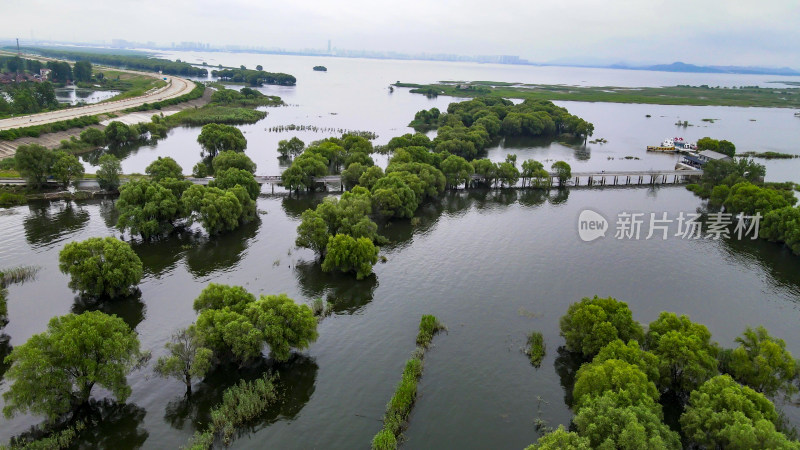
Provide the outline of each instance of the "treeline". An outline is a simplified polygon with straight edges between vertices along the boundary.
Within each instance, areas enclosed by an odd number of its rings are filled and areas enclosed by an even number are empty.
[[[571,406],[574,412],[572,432],[561,427],[544,435],[528,449],[582,448],[655,448],[666,449],[695,448],[752,448],[797,449],[796,433],[769,398],[788,398],[798,391],[797,385],[799,361],[795,360],[783,340],[772,336],[762,327],[748,328],[736,340],[737,348],[724,349],[711,339],[711,333],[704,325],[691,321],[688,316],[664,312],[645,329],[633,319],[628,305],[615,299],[594,296],[571,305],[560,321],[560,330],[566,341],[565,349],[572,358],[582,361],[579,370],[570,372]],[[667,410],[677,419],[672,428],[663,421]]]
[[[3,89],[10,98],[10,102],[0,91],[0,116],[11,114],[33,114],[59,108],[59,104],[52,84],[48,82],[29,82],[9,84]]]
[[[120,55],[101,53],[45,48],[31,48],[22,49],[28,52],[50,57],[70,59],[77,61],[89,61],[93,63],[117,67],[150,71],[161,71],[165,74],[203,77],[208,75],[207,69],[194,67],[189,63],[149,57],[142,55]]]
[[[14,73],[18,72],[33,75],[39,75],[41,69],[46,68],[51,70],[47,80],[59,83],[65,83],[69,81],[90,81],[92,73],[92,64],[88,61],[80,61],[73,66],[66,62],[54,61],[50,61],[43,63],[37,60],[22,58],[18,56],[0,56],[0,72]]]
[[[296,156],[281,178],[285,188],[295,191],[316,189],[318,178],[341,171],[341,181],[348,190],[339,199],[327,198],[315,209],[304,212],[298,230],[297,245],[315,251],[324,271],[338,271],[355,274],[358,280],[368,276],[377,260],[380,244],[386,240],[377,233],[377,225],[373,219],[412,218],[417,210],[425,201],[438,197],[447,187],[456,188],[462,185],[513,186],[522,178],[529,181],[529,186],[550,187],[550,175],[541,163],[531,160],[522,163],[522,173],[516,166],[516,155],[499,165],[486,159],[470,161],[446,151],[432,152],[433,141],[423,134],[409,134],[391,139],[386,146],[393,154],[385,171],[374,164],[370,155],[374,150],[370,141],[362,137],[345,134],[340,138],[328,138],[311,144],[307,149],[298,138],[279,142],[279,152],[287,157]],[[552,165],[562,187],[571,174],[571,169],[567,163],[560,161]]]
[[[724,207],[725,212],[735,216],[740,213],[750,217],[758,214],[762,217],[758,230],[759,237],[775,242],[784,244],[796,254],[800,255],[800,207],[796,206],[797,200],[793,191],[795,187],[795,183],[766,183],[762,182],[766,171],[764,166],[746,158],[741,158],[735,161],[709,161],[703,168],[703,174],[698,184],[691,184],[686,187],[708,201],[709,207],[713,209]]]
[[[23,58],[16,56],[0,56],[0,73],[6,72],[13,73],[19,72],[22,73],[39,74],[41,69],[45,67],[41,61]]]
[[[253,70],[241,68],[239,69],[232,69],[212,70],[212,76],[217,77],[222,81],[239,82],[246,83],[252,86],[260,86],[264,84],[285,85],[296,85],[296,77],[285,73],[273,73],[260,70]]]
[[[480,97],[473,100],[449,104],[446,114],[436,108],[416,112],[414,120],[408,125],[419,130],[439,128],[437,135],[433,142],[433,149],[437,152],[445,151],[469,160],[473,159],[499,138],[509,136],[555,136],[563,133],[567,133],[587,138],[593,134],[594,125],[569,113],[566,109],[555,105],[549,101],[528,99],[515,106],[511,101],[497,97]]]

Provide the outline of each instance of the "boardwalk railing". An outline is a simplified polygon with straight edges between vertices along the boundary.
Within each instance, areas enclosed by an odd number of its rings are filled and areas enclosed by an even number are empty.
[[[565,186],[620,186],[670,184],[678,184],[687,183],[692,180],[698,178],[704,173],[700,170],[673,170],[671,171],[644,171],[580,172],[572,173],[570,179],[565,182]],[[342,189],[342,180],[340,175],[329,175],[329,176],[314,178],[316,183],[327,185],[338,185]],[[255,176],[255,180],[260,184],[271,184],[273,192],[275,185],[282,185],[281,176]],[[77,182],[78,188],[99,188],[96,179],[84,179]],[[19,178],[0,179],[0,185],[8,184],[19,185],[27,184],[26,180]],[[195,184],[206,185],[214,178],[196,178],[188,177],[187,180]],[[559,177],[554,173],[549,173],[549,186],[559,187]],[[483,176],[475,174],[470,177],[475,181],[485,180]],[[48,180],[52,184],[57,184],[55,180]],[[122,179],[123,184],[129,180]]]

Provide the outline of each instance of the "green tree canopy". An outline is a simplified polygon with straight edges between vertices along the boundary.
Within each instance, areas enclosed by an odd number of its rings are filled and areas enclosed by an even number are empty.
[[[717,151],[731,157],[735,155],[736,146],[731,142],[726,140],[720,140],[718,145],[718,149]]]
[[[293,137],[288,140],[283,140],[279,141],[278,146],[278,151],[282,157],[287,157],[292,158],[300,155],[305,147],[305,143],[297,137]]]
[[[648,380],[646,375],[639,367],[620,360],[610,359],[600,362],[584,364],[577,372],[573,392],[573,398],[579,410],[593,400],[605,395],[614,399],[616,407],[622,407],[636,405],[642,403],[649,405],[657,405],[659,394],[654,383]]]
[[[120,162],[114,155],[107,154],[100,157],[99,162],[99,167],[96,173],[98,183],[101,189],[108,191],[112,191],[117,190],[120,185],[120,179],[121,167]]]
[[[309,190],[313,190],[315,186],[314,178],[319,177],[323,177],[328,174],[328,160],[319,154],[305,152],[294,160],[291,166],[282,173],[282,181],[284,186],[288,189],[298,191],[302,189]]]
[[[623,406],[619,406],[616,397],[607,393],[592,400],[585,405],[581,407],[574,419],[579,435],[590,440],[591,448],[605,450],[674,449],[682,449],[679,435],[661,421],[660,406],[651,401]]]
[[[733,213],[743,213],[746,215],[754,215],[759,211],[762,216],[770,211],[794,205],[796,203],[796,199],[791,193],[787,196],[776,190],[755,185],[748,182],[736,183],[731,187],[730,192],[724,204],[727,210]]]
[[[308,305],[299,305],[284,294],[276,296],[262,296],[257,301],[241,287],[218,285],[210,285],[195,302],[195,309],[200,312],[197,322],[197,330],[199,338],[220,356],[230,356],[242,362],[259,357],[265,342],[270,348],[272,357],[279,362],[289,359],[291,348],[300,349],[307,348],[317,337],[317,321]]]
[[[385,217],[391,217],[408,218],[412,217],[418,205],[417,198],[414,191],[399,177],[400,173],[394,173],[386,176],[378,180],[374,185],[371,192],[371,197],[375,210]]]
[[[247,146],[247,142],[241,131],[237,127],[223,124],[211,123],[203,126],[200,134],[197,139],[207,156],[213,158],[219,153],[225,151],[243,152]]]
[[[351,236],[342,234],[338,234],[330,237],[327,247],[325,259],[322,265],[322,270],[328,272],[335,270],[347,273],[350,272],[355,272],[356,278],[360,280],[371,274],[373,265],[377,262],[379,248],[375,246],[369,238],[361,237],[356,239]]]
[[[514,186],[518,181],[520,177],[520,172],[515,166],[515,165],[509,162],[503,162],[497,165],[497,177],[501,184],[505,186]]]
[[[680,419],[682,430],[689,442],[707,448],[746,449],[762,448],[779,449],[800,449],[800,443],[790,440],[784,435],[776,430],[778,415],[772,403],[764,396],[745,386],[738,384],[729,375],[721,375],[709,379],[696,390],[692,392],[685,410]]]
[[[384,172],[382,168],[377,166],[373,166],[366,169],[363,174],[359,178],[358,184],[371,191],[377,181],[385,176]]]
[[[446,179],[443,173],[433,165],[426,163],[416,162],[398,163],[392,163],[387,167],[386,172],[388,174],[395,172],[406,172],[415,175],[420,181],[424,196],[430,198],[434,198],[443,192],[446,186]]]
[[[184,177],[182,168],[172,157],[158,157],[158,159],[149,164],[146,168],[145,171],[151,178],[153,182],[159,182],[166,178],[172,178],[178,180],[182,180]]]
[[[551,167],[556,173],[556,175],[559,180],[559,187],[564,187],[566,182],[571,178],[571,168],[569,164],[563,161],[556,161]]]
[[[289,359],[291,349],[304,349],[317,339],[317,320],[312,311],[307,305],[299,305],[285,294],[261,296],[259,300],[250,304],[245,312],[246,316],[252,320],[257,329],[261,330],[265,341],[270,349],[271,355],[275,360],[284,361]]]
[[[56,151],[55,158],[51,171],[54,178],[62,183],[63,187],[67,188],[71,182],[77,181],[84,176],[84,167],[75,155],[70,154],[63,151]]]
[[[798,391],[794,383],[797,377],[797,372],[799,363],[786,348],[785,342],[781,339],[772,337],[762,325],[754,329],[747,327],[742,336],[735,338],[739,346],[731,351],[727,364],[733,377],[738,381],[765,395],[774,396],[783,391],[788,397]]]
[[[83,61],[78,61],[74,64],[73,71],[75,81],[80,82],[88,82],[91,80],[92,72],[92,65],[90,61],[81,60]]]
[[[301,214],[301,222],[297,229],[298,234],[295,243],[298,247],[307,248],[313,250],[321,260],[324,256],[329,238],[328,227],[325,221],[316,210],[308,209]]]
[[[45,332],[32,336],[25,344],[15,347],[6,360],[12,365],[4,377],[11,382],[9,390],[3,394],[5,402],[4,414],[8,419],[19,412],[39,414],[53,420],[88,402],[95,384],[107,390],[120,402],[124,402],[132,392],[125,377],[138,364],[141,357],[137,335],[120,318],[95,311],[76,315],[71,314],[51,319]]]
[[[105,135],[102,131],[96,128],[89,127],[82,131],[80,135],[80,140],[87,143],[97,147],[101,147],[106,144]]]
[[[225,191],[215,187],[209,187],[198,185],[191,185],[184,193],[181,200],[183,208],[189,215],[190,221],[199,221],[209,234],[213,235],[225,231],[230,231],[236,229],[247,212],[239,199],[232,190]]]
[[[56,159],[56,154],[43,146],[36,144],[23,144],[18,147],[14,157],[15,167],[28,182],[32,187],[37,188],[41,187],[46,183],[47,177]]]
[[[715,139],[708,137],[705,137],[698,139],[696,143],[698,150],[706,150],[719,151],[719,141]]]
[[[129,229],[132,234],[139,234],[144,240],[152,237],[171,230],[173,221],[179,217],[180,209],[179,201],[172,191],[158,183],[145,180],[134,180],[120,187],[120,196],[114,207],[119,211],[119,217],[116,226],[122,233]]]
[[[243,186],[252,200],[256,200],[261,191],[261,187],[255,179],[252,173],[246,170],[235,168],[230,168],[215,173],[215,179],[209,182],[208,186],[223,189],[230,189],[237,185]]]
[[[716,343],[711,341],[711,334],[704,325],[692,322],[687,315],[678,316],[674,313],[662,312],[657,320],[650,323],[646,338],[647,348],[659,358],[659,362],[661,378],[659,385],[662,389],[668,388],[680,395],[686,395],[704,382],[718,373],[718,364],[717,357],[719,349]]]
[[[255,173],[257,166],[244,152],[223,151],[214,158],[212,164],[215,173],[220,173],[228,169],[233,168],[244,170],[253,174]]]
[[[237,313],[243,313],[247,306],[257,299],[250,293],[241,286],[233,286],[220,284],[210,283],[195,300],[193,304],[194,310],[199,313],[208,310],[221,309],[228,308]]]
[[[108,124],[104,130],[105,138],[106,142],[110,145],[117,145],[115,146],[123,145],[136,139],[136,137],[129,126],[119,121],[113,121]]]
[[[604,346],[594,358],[592,362],[597,363],[612,359],[618,359],[639,367],[647,376],[648,380],[657,383],[660,381],[659,362],[658,357],[649,351],[642,350],[639,343],[635,340],[628,341],[626,345],[622,340],[617,339]]]
[[[764,216],[761,228],[759,232],[760,237],[776,242],[782,242],[791,249],[796,254],[800,254],[800,208],[796,207],[785,207],[767,212]]]
[[[463,158],[452,154],[442,161],[441,166],[441,170],[445,176],[447,181],[447,184],[452,187],[457,187],[461,184],[468,183],[473,172],[473,166]]]
[[[158,376],[166,378],[173,377],[185,383],[188,395],[192,393],[192,379],[203,378],[211,366],[213,353],[210,349],[204,347],[197,335],[196,329],[194,325],[174,333],[170,341],[165,344],[168,354],[160,357],[155,364],[154,371]]]
[[[70,275],[69,287],[82,293],[97,297],[103,296],[114,297],[128,294],[141,280],[143,269],[141,261],[129,244],[112,237],[100,238],[96,237],[80,242],[70,242],[59,252],[59,267],[62,272]]]
[[[571,304],[565,316],[560,319],[561,335],[565,337],[567,349],[574,352],[579,352],[588,358],[593,357],[607,344],[617,339],[624,341],[635,340],[643,340],[643,331],[641,325],[634,321],[631,312],[626,303],[618,301],[612,297],[604,298],[596,296],[592,298],[585,297],[580,302]]]
[[[346,166],[348,167],[341,173],[342,184],[343,183],[346,189],[350,189],[358,184],[359,180],[362,175],[368,168],[362,164],[358,162],[353,162]]]
[[[558,428],[540,437],[536,444],[528,446],[525,450],[589,450],[592,448],[588,438],[580,436],[574,432],[567,431],[562,424]]]

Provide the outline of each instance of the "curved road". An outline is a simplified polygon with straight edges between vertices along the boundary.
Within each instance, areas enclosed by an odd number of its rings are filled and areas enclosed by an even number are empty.
[[[0,120],[0,131],[14,128],[44,124],[59,121],[85,116],[114,112],[148,103],[174,98],[189,93],[196,85],[189,80],[178,77],[153,73],[126,70],[114,68],[116,70],[159,78],[167,78],[167,85],[154,91],[149,92],[142,96],[109,102],[93,104],[85,106],[10,118]]]

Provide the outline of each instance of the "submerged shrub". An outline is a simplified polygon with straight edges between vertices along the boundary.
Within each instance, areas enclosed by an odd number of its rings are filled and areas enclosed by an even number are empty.
[[[527,345],[525,352],[529,357],[532,364],[536,367],[540,367],[542,359],[545,355],[546,349],[542,333],[538,331],[534,331],[529,334],[527,340]]]

